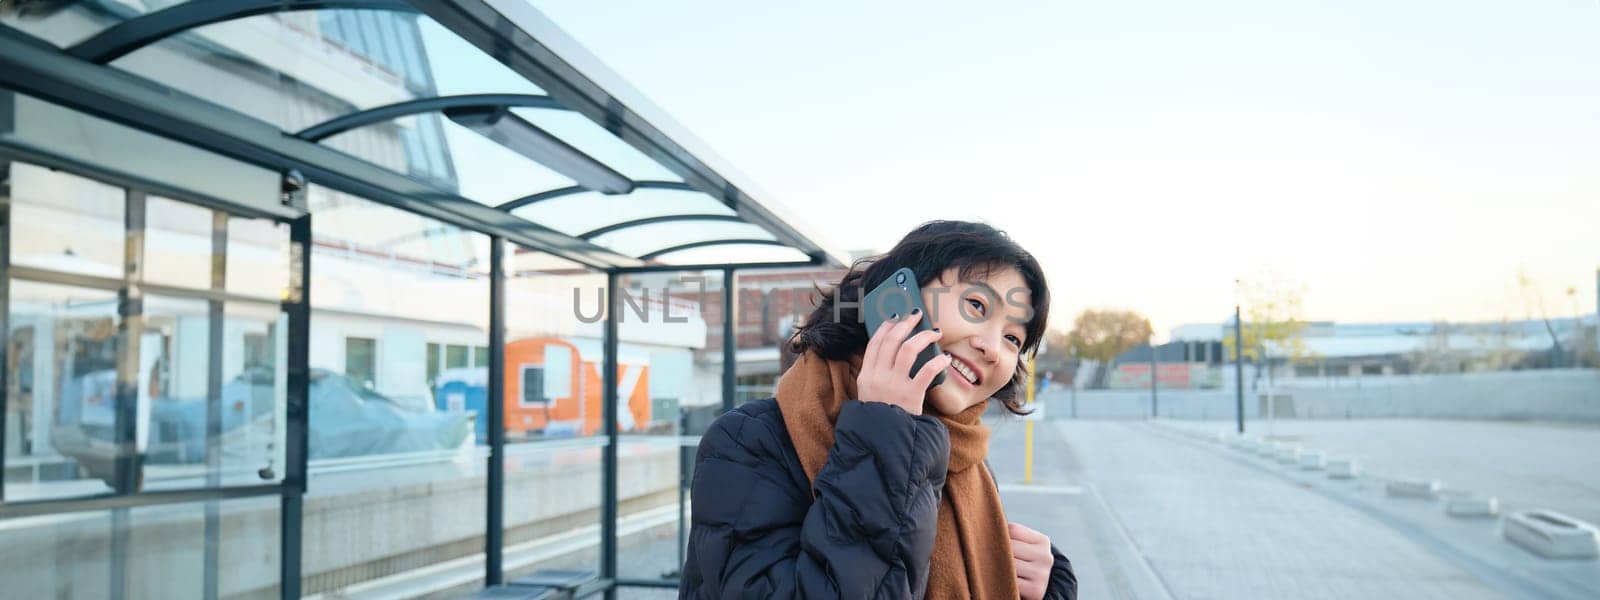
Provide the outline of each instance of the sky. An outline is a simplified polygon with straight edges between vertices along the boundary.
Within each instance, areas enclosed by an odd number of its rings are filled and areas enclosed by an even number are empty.
[[[1181,323],[1218,322],[1232,314],[1236,280],[1269,277],[1303,285],[1304,318],[1346,322],[1537,317],[1536,297],[1551,317],[1594,312],[1600,253],[1600,5],[1596,0],[1306,2],[1298,0],[1055,2],[807,2],[533,0],[532,4],[765,192],[838,250],[885,250],[919,222],[939,218],[982,220],[1006,231],[1040,259],[1053,290],[1052,325],[1065,328],[1083,307],[1127,307],[1149,315],[1159,333]],[[1519,275],[1534,283],[1524,294]]]

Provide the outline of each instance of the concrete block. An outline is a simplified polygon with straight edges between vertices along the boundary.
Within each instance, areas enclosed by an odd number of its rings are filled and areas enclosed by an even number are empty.
[[[1274,457],[1276,461],[1282,464],[1289,465],[1298,464],[1300,457],[1301,449],[1298,445],[1284,444],[1280,444]]]
[[[1499,512],[1499,505],[1496,497],[1471,496],[1464,496],[1449,499],[1445,510],[1450,516],[1465,518],[1486,518],[1498,516]]]
[[[1438,480],[1393,480],[1388,482],[1386,488],[1387,494],[1391,497],[1414,498],[1431,500],[1437,498],[1441,485]]]
[[[1303,470],[1320,470],[1324,468],[1325,464],[1325,460],[1323,452],[1316,450],[1304,450],[1299,457],[1299,467]]]
[[[1280,442],[1263,442],[1258,453],[1265,458],[1276,459],[1278,454],[1287,444]]]
[[[1594,559],[1600,556],[1600,532],[1594,525],[1553,511],[1536,510],[1511,513],[1504,521],[1503,535],[1508,540],[1542,557],[1556,559]]]
[[[1326,467],[1329,477],[1335,479],[1352,479],[1360,476],[1360,469],[1359,464],[1355,459],[1341,458],[1336,459],[1331,458],[1326,461]]]

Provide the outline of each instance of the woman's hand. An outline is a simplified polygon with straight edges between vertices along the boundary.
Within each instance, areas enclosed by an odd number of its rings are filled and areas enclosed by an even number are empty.
[[[1049,538],[1040,532],[1015,523],[1008,523],[1008,529],[1014,560],[1018,589],[1023,600],[1041,600],[1047,587],[1054,559]]]
[[[914,310],[912,314],[881,324],[877,332],[873,333],[864,352],[862,364],[857,380],[857,392],[863,402],[881,402],[898,406],[913,415],[922,415],[926,392],[932,379],[950,365],[951,357],[943,353],[926,363],[912,378],[909,374],[918,354],[930,344],[936,343],[943,335],[936,329],[922,332],[908,338],[906,336],[924,316],[920,310]]]

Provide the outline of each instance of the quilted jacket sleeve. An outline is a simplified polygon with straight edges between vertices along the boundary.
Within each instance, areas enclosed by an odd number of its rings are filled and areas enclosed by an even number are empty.
[[[1077,600],[1077,581],[1070,560],[1053,544],[1051,548],[1054,559],[1044,595],[1044,600]]]
[[[807,482],[778,419],[759,419],[736,410],[719,418],[701,440],[692,487],[692,527],[679,598],[740,598],[763,599],[816,598],[920,598],[926,586],[939,502],[947,469],[949,441],[944,425],[931,416],[914,416],[888,404],[851,401],[844,405],[835,426],[835,442],[813,488]]]

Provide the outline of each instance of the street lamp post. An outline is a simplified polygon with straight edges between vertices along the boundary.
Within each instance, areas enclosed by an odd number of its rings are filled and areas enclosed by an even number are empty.
[[[1151,417],[1156,419],[1159,415],[1159,408],[1157,390],[1158,386],[1157,379],[1158,365],[1157,352],[1157,348],[1152,334],[1148,341],[1148,345],[1150,350],[1150,382],[1152,413]]]
[[[1240,305],[1236,303],[1234,328],[1236,385],[1236,411],[1237,433],[1244,434],[1243,399],[1242,352],[1242,322]]]
[[[1025,401],[1029,411],[1025,417],[1024,484],[1033,484],[1034,430],[1034,422],[1044,416],[1042,412],[1042,405],[1036,403],[1036,386],[1034,379],[1036,372],[1036,359],[1038,355],[1045,352],[1046,346],[1045,340],[1041,340],[1035,351],[1029,356],[1027,369],[1029,376],[1025,390]]]

